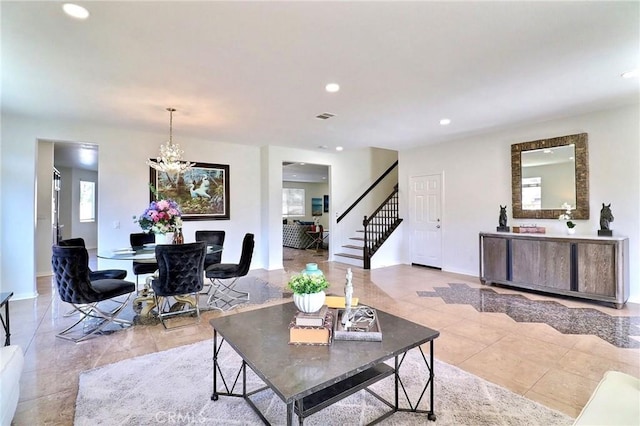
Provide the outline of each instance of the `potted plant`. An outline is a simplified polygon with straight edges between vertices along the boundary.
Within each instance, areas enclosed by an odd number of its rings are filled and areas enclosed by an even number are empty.
[[[572,208],[568,203],[564,203],[562,206],[563,209],[565,209],[565,213],[564,213],[559,216],[559,220],[565,220],[566,222],[567,230],[568,234],[574,234],[575,232],[576,223],[571,220],[572,218]]]
[[[321,309],[325,301],[325,294],[324,290],[330,285],[323,274],[308,274],[303,272],[292,276],[288,283],[288,288],[292,290],[294,303],[300,312],[315,312]]]

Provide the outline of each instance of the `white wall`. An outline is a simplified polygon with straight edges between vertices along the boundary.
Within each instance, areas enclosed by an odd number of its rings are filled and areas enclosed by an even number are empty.
[[[166,129],[162,128],[157,133],[143,132],[72,122],[39,120],[3,113],[0,182],[2,204],[0,233],[1,243],[0,285],[3,291],[14,291],[16,299],[36,296],[35,201],[38,139],[93,143],[99,146],[98,250],[128,246],[130,232],[140,232],[132,217],[141,214],[149,203],[149,170],[144,161],[157,155],[160,144],[166,141]],[[291,160],[330,166],[329,192],[330,198],[329,227],[334,228],[338,200],[346,200],[358,194],[358,189],[371,183],[371,176],[379,172],[372,169],[389,154],[386,150],[362,149],[338,153],[301,150],[282,147],[257,147],[185,138],[177,134],[175,138],[185,152],[185,158],[193,161],[226,164],[230,166],[230,220],[202,221],[188,221],[184,223],[185,241],[193,241],[196,229],[222,229],[227,233],[223,255],[224,263],[239,260],[244,233],[255,233],[256,245],[251,268],[282,269],[282,231],[281,208],[282,162]],[[112,261],[99,259],[98,268],[130,268],[130,262]]]
[[[36,296],[35,233],[35,200],[37,139],[73,141],[92,143],[99,145],[99,176],[98,215],[100,219],[98,233],[98,249],[128,246],[130,232],[139,232],[139,226],[133,222],[133,216],[141,214],[149,202],[149,169],[144,160],[156,156],[160,145],[166,141],[165,128],[159,129],[158,133],[138,132],[120,128],[101,127],[72,122],[38,120],[2,114],[2,161],[0,170],[2,203],[1,244],[1,291],[14,291],[16,299]],[[239,259],[243,236],[247,231],[256,234],[256,244],[260,247],[261,186],[260,177],[260,148],[176,137],[184,150],[186,158],[197,161],[230,165],[230,205],[231,221],[198,221],[184,222],[185,241],[193,241],[196,229],[224,229],[227,233],[222,261],[235,261]],[[99,260],[99,268],[116,267],[126,269],[130,262]],[[253,268],[263,267],[262,256],[258,253],[252,264]],[[119,229],[113,226],[119,222]]]
[[[71,183],[72,179],[72,169],[65,167],[57,167],[58,170],[61,176],[61,185],[59,193],[59,222],[61,226],[61,239],[67,239],[72,238],[73,234],[72,207],[72,187]],[[97,228],[95,234],[97,235]]]
[[[333,254],[344,238],[352,235],[356,228],[352,227],[348,230],[349,234],[343,231],[343,226],[336,226],[336,217],[378,177],[380,173],[390,166],[397,158],[397,152],[372,148],[364,148],[340,152],[312,151],[273,146],[262,147],[262,156],[261,160],[264,209],[262,220],[262,232],[264,245],[262,252],[265,258],[264,263],[269,270],[282,268],[282,213],[281,209],[282,161],[304,162],[329,166],[329,212],[327,217],[330,233],[328,238],[329,246],[329,260],[333,260]],[[363,217],[355,218],[361,223]],[[380,170],[380,164],[385,166]]]
[[[640,302],[640,245],[640,129],[638,105],[519,127],[506,131],[463,139],[458,141],[405,150],[399,153],[401,193],[408,194],[408,183],[411,176],[443,172],[445,177],[443,185],[443,270],[478,276],[478,232],[495,230],[498,223],[499,205],[511,205],[511,188],[510,145],[520,142],[580,133],[588,132],[589,165],[590,220],[577,220],[577,234],[596,235],[599,228],[599,213],[602,203],[611,203],[615,220],[611,225],[615,235],[629,236],[630,246],[630,301]],[[565,233],[564,224],[558,220],[513,220],[509,206],[509,225],[534,222],[547,228],[547,233]],[[401,216],[408,220],[408,199],[401,196]],[[408,232],[402,247],[409,247]],[[409,254],[404,252],[405,263],[409,263]]]
[[[52,196],[53,174],[53,157],[54,155],[53,144],[49,142],[40,141],[37,148],[38,154],[38,161],[42,166],[37,168],[36,223],[36,253],[49,251],[53,243],[52,214]],[[35,259],[37,264],[36,268],[38,276],[50,274],[51,270],[51,255],[47,256],[39,256]]]

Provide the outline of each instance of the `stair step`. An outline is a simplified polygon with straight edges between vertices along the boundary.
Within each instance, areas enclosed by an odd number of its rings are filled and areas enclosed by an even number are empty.
[[[351,237],[348,239],[352,240],[359,241],[364,241],[364,238],[360,237]]]
[[[347,257],[349,258],[361,260],[363,261],[364,259],[364,257],[360,255],[356,255],[345,253],[336,253],[333,255],[338,256]]]
[[[346,245],[341,246],[345,248],[360,250],[363,250],[364,247],[363,246],[359,246],[348,244]]]

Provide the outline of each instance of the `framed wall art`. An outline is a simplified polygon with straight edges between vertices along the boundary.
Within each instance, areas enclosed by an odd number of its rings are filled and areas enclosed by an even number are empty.
[[[312,216],[322,216],[323,208],[323,202],[322,198],[312,198]]]
[[[328,213],[329,211],[329,195],[324,195],[323,198],[323,209],[324,213]]]
[[[230,220],[230,200],[229,169],[228,165],[201,163],[196,163],[191,169],[177,177],[171,176],[164,172],[159,172],[150,166],[150,185],[151,191],[150,196],[151,200],[171,198],[176,201],[182,210],[182,219],[186,221],[193,220]]]

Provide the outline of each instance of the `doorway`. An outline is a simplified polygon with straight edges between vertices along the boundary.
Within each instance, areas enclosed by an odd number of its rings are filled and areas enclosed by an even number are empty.
[[[442,267],[442,233],[443,229],[442,212],[442,185],[443,177],[441,173],[432,175],[416,176],[410,178],[410,231],[411,263],[441,269]]]
[[[323,263],[328,261],[329,255],[329,246],[330,224],[329,205],[330,195],[329,176],[330,166],[291,161],[284,161],[282,165],[283,231],[281,238],[283,242],[283,266],[286,271],[292,268],[292,272],[304,269],[297,266],[308,263]],[[306,234],[304,230],[315,224],[322,225],[325,242],[321,245],[312,245],[312,236]],[[284,245],[285,236],[294,240],[288,247]]]
[[[35,239],[37,276],[51,275],[51,247],[59,239],[78,237],[83,238],[89,251],[97,249],[98,233],[97,215],[98,207],[98,146],[93,144],[48,140],[38,140],[37,175],[37,217]],[[92,184],[94,190],[88,208],[86,193],[81,193],[82,182]],[[84,209],[79,208],[82,197]]]

